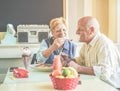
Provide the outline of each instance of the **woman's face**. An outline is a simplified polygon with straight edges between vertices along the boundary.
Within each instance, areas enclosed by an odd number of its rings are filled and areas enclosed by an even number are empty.
[[[67,29],[65,25],[63,24],[58,24],[54,29],[52,32],[53,37],[56,38],[63,38],[67,37]]]

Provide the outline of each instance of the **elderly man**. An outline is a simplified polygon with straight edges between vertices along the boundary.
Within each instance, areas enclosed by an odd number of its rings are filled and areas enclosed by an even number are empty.
[[[120,88],[120,55],[117,48],[116,47],[113,42],[104,35],[101,32],[100,34],[100,29],[98,21],[94,18],[90,16],[84,16],[86,17],[82,17],[78,22],[78,28],[76,32],[76,34],[80,35],[79,41],[82,42],[84,42],[84,44],[81,49],[80,52],[79,57],[73,59],[69,59],[64,55],[62,55],[63,59],[69,61],[69,66],[71,66],[75,68],[79,73],[84,74],[94,75],[99,77],[101,79],[108,83],[117,88]]]

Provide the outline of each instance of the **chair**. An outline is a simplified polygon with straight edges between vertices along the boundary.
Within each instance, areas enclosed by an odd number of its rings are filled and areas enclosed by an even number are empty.
[[[37,53],[34,53],[32,59],[31,64],[33,64],[37,63],[36,54]]]

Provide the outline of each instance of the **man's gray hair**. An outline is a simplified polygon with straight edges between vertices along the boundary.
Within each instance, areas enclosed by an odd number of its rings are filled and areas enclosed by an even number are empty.
[[[91,28],[89,27],[94,27],[95,31],[98,32],[99,32],[100,26],[96,18],[93,18],[89,19],[89,20],[86,26],[86,27]]]

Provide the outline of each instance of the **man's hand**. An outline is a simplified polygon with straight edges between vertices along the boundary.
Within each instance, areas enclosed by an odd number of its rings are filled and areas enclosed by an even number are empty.
[[[75,68],[77,71],[78,72],[82,74],[95,75],[94,71],[92,67],[82,66],[73,61],[72,60],[69,64],[69,66]]]
[[[79,70],[81,66],[76,63],[77,62],[71,61],[69,64],[69,66],[75,68],[79,73]]]
[[[69,66],[69,62],[73,60],[66,54],[65,53],[61,53],[61,57],[62,65],[65,67]]]
[[[69,60],[70,59],[68,55],[62,52],[61,55],[61,60],[66,61],[64,60]]]

